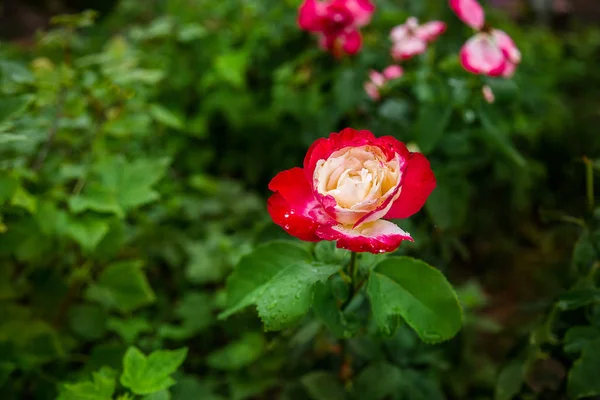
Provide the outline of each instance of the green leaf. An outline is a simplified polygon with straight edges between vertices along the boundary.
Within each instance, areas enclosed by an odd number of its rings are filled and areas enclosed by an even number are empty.
[[[353,324],[349,323],[344,315],[340,310],[335,296],[332,289],[332,283],[329,281],[322,284],[317,284],[314,298],[313,309],[316,315],[328,328],[337,338],[350,338],[354,336],[360,327],[357,323]]]
[[[335,375],[328,372],[312,372],[302,377],[301,382],[313,400],[342,400],[346,398],[346,393],[341,383]]]
[[[312,303],[316,283],[324,281],[338,270],[339,266],[322,265],[311,262],[311,255],[301,247],[287,242],[277,241],[258,246],[252,253],[242,258],[227,281],[228,301],[228,309],[220,314],[218,318],[226,318],[252,304],[256,304],[258,313],[265,325],[265,330],[279,330],[289,325],[307,312]]]
[[[154,293],[147,280],[142,268],[142,263],[139,261],[125,261],[112,264],[105,269],[101,274],[97,282],[89,287],[85,297],[111,308],[115,308],[124,313],[128,313],[143,306],[153,303],[156,298]]]
[[[19,186],[19,180],[13,176],[7,175],[2,175],[0,178],[0,204],[11,199]]]
[[[373,316],[380,329],[388,334],[392,333],[398,317],[402,317],[416,332],[422,340],[428,343],[436,343],[450,339],[460,330],[462,323],[462,311],[455,293],[451,286],[440,271],[419,260],[408,257],[392,257],[383,261],[376,266],[369,279],[367,292],[371,300]]]
[[[161,196],[151,188],[164,176],[169,160],[165,158],[159,159],[140,159],[130,162],[121,156],[115,156],[104,160],[96,165],[95,171],[99,178],[100,184],[104,187],[105,197],[109,193],[116,198],[119,206],[126,212],[154,201]]]
[[[121,318],[112,317],[107,320],[106,325],[108,329],[117,333],[126,343],[134,343],[141,334],[151,332],[152,328],[146,319],[138,317],[121,319]]]
[[[69,208],[73,213],[78,214],[87,211],[95,211],[101,213],[111,213],[124,218],[124,212],[117,200],[117,197],[111,192],[99,185],[90,185],[84,192],[69,199]]]
[[[32,214],[36,212],[37,208],[37,199],[28,192],[22,187],[18,186],[15,191],[12,197],[11,201],[11,205],[22,208],[26,210]]]
[[[397,367],[391,364],[384,362],[378,362],[367,367],[360,372],[356,379],[356,385],[353,394],[356,399],[382,400],[397,392],[401,385],[403,377],[402,371]]]
[[[115,390],[116,384],[115,380],[116,376],[116,372],[110,368],[104,366],[101,370],[92,374],[93,380],[72,384],[64,384],[61,393],[61,400],[111,400]]]
[[[255,332],[245,333],[242,338],[229,344],[225,347],[215,351],[208,356],[206,360],[208,365],[214,369],[223,370],[237,370],[247,366],[253,363],[263,354],[266,345],[264,337],[260,334]]]
[[[67,228],[67,235],[77,242],[85,250],[90,252],[94,250],[109,230],[109,223],[105,220],[90,215],[86,215],[81,217],[72,217],[68,219]]]
[[[245,82],[245,75],[249,58],[247,52],[241,51],[231,52],[218,55],[214,60],[214,71],[223,81],[227,82],[233,86],[240,88],[244,86]]]
[[[496,383],[494,400],[511,400],[519,393],[524,381],[524,365],[520,362],[513,362],[502,369]]]
[[[123,360],[123,372],[120,379],[121,384],[136,394],[141,395],[146,395],[166,389],[176,383],[170,376],[179,368],[184,361],[187,355],[187,348],[183,348],[176,350],[159,350],[155,351],[148,356],[144,355],[140,350],[132,346],[128,348]]]
[[[419,107],[417,119],[414,126],[417,144],[423,153],[428,153],[434,150],[436,146],[449,124],[453,108],[452,103],[448,102],[442,104],[432,103],[424,104]]]
[[[101,339],[106,334],[106,313],[102,308],[96,305],[86,304],[79,304],[69,308],[69,323],[71,330],[84,339],[93,340]]]
[[[315,246],[314,251],[316,260],[328,264],[336,264],[340,265],[348,262],[350,258],[351,253],[349,250],[341,249],[336,247],[336,242],[332,241],[319,241]]]
[[[566,333],[564,339],[564,351],[567,353],[578,353],[582,351],[587,344],[593,341],[600,339],[600,328],[592,326],[574,326],[569,329]]]
[[[570,371],[568,377],[567,388],[567,392],[570,398],[577,399],[590,397],[600,395],[600,379],[598,379],[598,371],[600,371],[600,358],[597,357],[600,352],[600,340],[593,340],[583,347],[581,358],[576,361]]]
[[[164,125],[174,129],[180,130],[184,128],[185,123],[182,117],[174,112],[158,104],[151,104],[149,110],[150,115],[158,122]]]

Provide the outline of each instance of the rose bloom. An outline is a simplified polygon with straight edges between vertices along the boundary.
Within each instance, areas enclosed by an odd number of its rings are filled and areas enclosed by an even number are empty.
[[[512,76],[521,60],[521,54],[510,36],[501,30],[491,28],[485,25],[485,17],[483,7],[475,0],[450,0],[450,7],[463,22],[479,32],[464,44],[460,52],[460,60],[462,65],[468,72],[495,77],[501,76],[507,78]]]
[[[369,74],[369,81],[364,84],[364,88],[366,93],[371,99],[376,101],[380,99],[380,95],[379,90],[385,85],[387,81],[393,80],[401,77],[404,72],[402,67],[396,65],[392,65],[385,68],[381,73],[373,70]]]
[[[521,54],[512,39],[503,31],[496,29],[492,29],[488,32],[482,32],[477,34],[467,41],[460,51],[460,57],[461,63],[466,70],[475,74],[480,74],[495,77],[501,76],[507,78],[512,76],[521,60]]]
[[[338,133],[333,133],[327,138],[322,138],[313,143],[305,156],[303,168],[296,167],[279,173],[270,182],[269,189],[275,192],[268,200],[268,211],[274,222],[282,227],[291,235],[305,241],[337,240],[337,247],[357,252],[382,253],[396,250],[404,239],[412,241],[411,235],[384,218],[407,218],[420,210],[437,183],[428,161],[423,154],[409,151],[403,143],[390,136],[376,138],[370,131],[347,128]]]
[[[390,33],[390,38],[393,43],[391,54],[395,60],[404,60],[409,59],[417,55],[425,52],[429,43],[437,39],[439,35],[445,32],[446,28],[446,23],[439,21],[431,21],[419,26],[418,18],[413,17],[409,17],[405,24],[399,25],[393,28]]]
[[[299,9],[298,24],[302,29],[319,34],[319,45],[326,50],[331,51],[337,56],[343,53],[356,54],[360,49],[363,42],[358,28],[368,24],[375,9],[374,5],[368,0],[305,0]]]

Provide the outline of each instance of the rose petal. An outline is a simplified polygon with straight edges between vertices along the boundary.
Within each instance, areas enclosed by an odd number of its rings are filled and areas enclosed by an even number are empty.
[[[510,36],[503,31],[497,29],[493,29],[491,33],[497,44],[500,48],[506,57],[511,63],[515,64],[519,64],[521,60],[521,54],[516,45]]]
[[[514,64],[511,62],[507,62],[504,69],[501,74],[503,78],[511,78],[514,74],[516,70],[516,64]]]
[[[384,86],[386,78],[383,74],[373,70],[372,69],[369,73],[369,77],[372,83],[378,87]]]
[[[321,16],[323,15],[324,9],[324,4],[319,1],[315,0],[305,0],[303,4],[300,6],[298,14],[298,23],[301,29],[307,30],[312,32],[316,32],[322,30]]]
[[[495,99],[495,96],[490,86],[486,85],[485,84],[482,88],[482,93],[484,98],[486,102],[490,104],[494,103]]]
[[[356,26],[363,26],[369,23],[372,15],[375,10],[375,5],[368,0],[337,0],[340,1],[345,2],[345,6],[351,11],[354,16]]]
[[[382,73],[385,79],[390,80],[396,79],[402,76],[404,72],[402,68],[402,67],[395,65],[391,65],[384,69]]]
[[[365,252],[378,253],[391,252],[397,249],[403,240],[413,241],[412,237],[407,233],[391,222],[383,220],[379,220],[374,222],[363,224],[361,226],[354,228],[342,225],[322,226],[317,229],[317,235],[321,238],[327,240],[337,240],[337,248],[342,248],[357,252]]]
[[[436,182],[435,177],[428,161],[422,153],[411,153],[408,160],[401,182],[400,195],[384,218],[407,218],[419,211],[422,208],[430,194],[436,186]]]
[[[282,227],[290,234],[302,240],[313,241],[318,241],[319,239],[315,234],[316,229],[322,224],[330,224],[335,223],[327,214],[318,200],[314,197],[312,189],[305,177],[303,170],[300,168],[293,168],[281,172],[274,177],[269,184],[269,189],[276,193],[269,198],[268,203],[268,211],[274,222]]]
[[[467,41],[460,51],[460,55],[461,63],[467,71],[477,74],[482,74],[490,76],[500,76],[506,67],[506,59],[502,51],[492,38],[491,36],[485,33],[479,33]]]
[[[406,24],[402,24],[395,27],[390,31],[390,39],[394,42],[400,41],[404,40],[408,35],[409,37],[409,30]]]
[[[351,31],[346,31],[339,36],[339,40],[341,40],[342,48],[346,54],[352,55],[356,53],[360,50],[362,43],[361,35],[358,30],[349,30]]]
[[[485,18],[484,11],[480,4],[475,0],[450,0],[450,7],[461,20],[466,24],[475,29],[481,29],[484,25],[484,20]]]
[[[427,48],[427,42],[415,36],[409,36],[402,40],[394,43],[391,53],[392,57],[396,60],[404,60],[409,59],[416,55],[421,54],[425,52]]]
[[[376,140],[375,136],[370,132],[365,130],[358,131],[351,128],[347,128],[337,133],[331,133],[328,138],[322,138],[315,141],[308,150],[304,160],[304,172],[307,180],[312,183],[315,168],[318,161],[322,159],[326,160],[333,152],[342,148],[354,146],[355,147],[361,146],[374,143]]]
[[[443,33],[445,32],[447,27],[445,23],[440,21],[431,21],[418,27],[415,31],[415,35],[419,38],[425,41],[430,42],[434,40]]]
[[[380,96],[378,87],[372,82],[366,82],[364,85],[364,89],[367,94],[372,100],[377,101],[380,99]]]

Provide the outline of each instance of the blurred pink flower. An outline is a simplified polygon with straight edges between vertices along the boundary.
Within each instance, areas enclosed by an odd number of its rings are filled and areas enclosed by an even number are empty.
[[[433,21],[420,25],[416,17],[410,17],[404,24],[394,27],[390,33],[390,38],[393,43],[391,54],[395,60],[402,60],[411,58],[416,55],[424,53],[426,51],[428,43],[433,41],[446,30],[446,23],[439,21]]]
[[[387,81],[393,80],[401,77],[404,72],[402,67],[396,65],[392,65],[385,68],[381,73],[373,70],[370,71],[369,76],[369,81],[365,82],[364,87],[365,91],[369,97],[373,100],[378,101],[380,98],[380,89],[385,85]]]
[[[483,7],[475,0],[449,0],[451,8],[464,23],[479,31],[464,44],[460,52],[461,65],[469,72],[495,77],[502,76],[508,78],[512,76],[521,60],[521,54],[511,37],[503,31],[491,28],[485,24]]]
[[[460,57],[461,63],[466,70],[475,74],[481,74],[494,77],[502,76],[507,78],[513,75],[517,65],[521,60],[521,54],[511,38],[504,32],[500,30],[493,29],[489,32],[480,32],[467,41],[460,51]]]
[[[494,103],[495,99],[495,96],[490,86],[486,85],[485,84],[482,88],[482,93],[484,98],[486,102],[490,104]]]
[[[338,56],[344,53],[353,55],[361,49],[362,39],[358,28],[368,24],[375,9],[370,0],[305,0],[299,9],[298,22],[300,28],[318,34],[320,46]]]

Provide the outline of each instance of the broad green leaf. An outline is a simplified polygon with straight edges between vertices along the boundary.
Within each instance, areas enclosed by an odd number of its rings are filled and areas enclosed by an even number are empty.
[[[117,200],[117,197],[111,192],[99,185],[90,185],[82,194],[69,198],[69,208],[73,213],[78,214],[87,211],[95,211],[101,213],[111,213],[120,217],[124,217],[124,212]]]
[[[462,311],[455,293],[451,286],[440,271],[419,260],[408,257],[392,257],[383,261],[376,266],[369,279],[367,292],[371,300],[374,320],[382,331],[391,334],[398,317],[402,317],[416,332],[422,340],[428,343],[436,343],[450,339],[460,330],[462,323]]]
[[[70,308],[69,311],[68,317],[71,330],[84,339],[93,340],[97,340],[103,337],[106,332],[106,313],[99,305],[85,304],[78,304]]]
[[[324,281],[338,270],[339,266],[322,265],[311,262],[311,257],[308,252],[299,246],[288,242],[276,241],[259,246],[250,254],[242,258],[227,281],[228,299],[228,309],[220,314],[219,318],[226,318],[252,304],[256,304],[258,313],[264,324],[266,330],[276,330],[284,328],[303,315],[308,311],[312,303],[316,283]]]
[[[496,383],[494,400],[511,400],[519,393],[524,381],[524,367],[523,363],[516,361],[503,368]]]
[[[140,307],[153,303],[156,299],[153,291],[149,284],[143,271],[141,262],[137,261],[124,261],[109,265],[101,274],[97,282],[90,286],[86,294],[87,298],[93,300],[110,308],[115,308],[124,313],[129,313]]]
[[[245,82],[245,76],[247,65],[249,58],[247,52],[243,51],[224,53],[217,56],[214,60],[214,71],[222,80],[232,85],[232,86],[240,88],[244,86]]]
[[[157,350],[147,356],[143,354],[140,350],[133,346],[129,347],[123,359],[123,372],[120,379],[121,384],[136,394],[141,395],[146,395],[166,389],[176,383],[170,376],[179,368],[184,361],[187,355],[187,348],[170,351],[171,350]]]
[[[567,353],[578,353],[582,351],[587,344],[591,342],[596,340],[600,340],[600,328],[592,326],[574,326],[569,329],[566,333],[564,339],[564,351]]]
[[[346,398],[346,393],[341,383],[334,374],[327,372],[312,372],[301,377],[301,382],[313,400],[342,400]]]
[[[118,203],[122,210],[128,211],[159,199],[159,194],[152,188],[162,177],[165,173],[169,162],[166,158],[158,159],[138,159],[130,162],[121,156],[114,156],[106,159],[96,165],[95,171],[98,176],[104,191],[110,193],[116,198]],[[104,196],[108,196],[105,192]]]
[[[397,393],[402,383],[403,377],[402,371],[397,367],[391,364],[384,362],[378,362],[368,366],[359,373],[356,379],[353,394],[356,399],[382,400],[395,393]]]
[[[119,318],[113,317],[108,319],[106,325],[108,329],[117,333],[126,343],[134,343],[141,334],[151,332],[152,328],[146,319],[141,317],[127,318]]]
[[[432,103],[421,105],[418,110],[417,120],[414,127],[417,144],[423,153],[428,153],[434,150],[439,140],[445,131],[450,121],[453,107],[450,101],[442,104]]]
[[[172,400],[188,400],[192,399],[213,400],[226,400],[225,398],[215,393],[218,391],[219,382],[214,380],[209,376],[203,376],[199,379],[198,375],[187,375],[180,378],[178,378],[177,384],[172,389]]]
[[[261,356],[265,350],[266,343],[264,338],[260,333],[252,332],[244,334],[240,339],[229,344],[225,347],[215,351],[208,356],[206,360],[208,365],[213,368],[220,370],[238,370],[251,364]]]
[[[598,379],[598,371],[600,371],[600,359],[597,354],[600,354],[600,340],[594,340],[585,345],[582,351],[582,356],[573,365],[568,375],[567,392],[570,398],[577,399],[590,397],[600,395],[600,379]]]
[[[313,309],[316,315],[328,328],[337,338],[345,338],[347,339],[353,337],[359,329],[359,325],[355,323],[353,324],[348,322],[346,318],[339,308],[338,302],[332,290],[331,283],[329,281],[322,284],[317,284],[313,305]]]
[[[99,371],[92,374],[93,380],[77,383],[63,385],[61,392],[61,400],[111,400],[115,390],[116,384],[116,372],[110,368],[104,367]]]
[[[67,226],[67,235],[80,244],[83,249],[92,252],[109,230],[109,225],[107,221],[103,219],[89,215],[85,215],[81,217],[72,217],[68,219]]]

